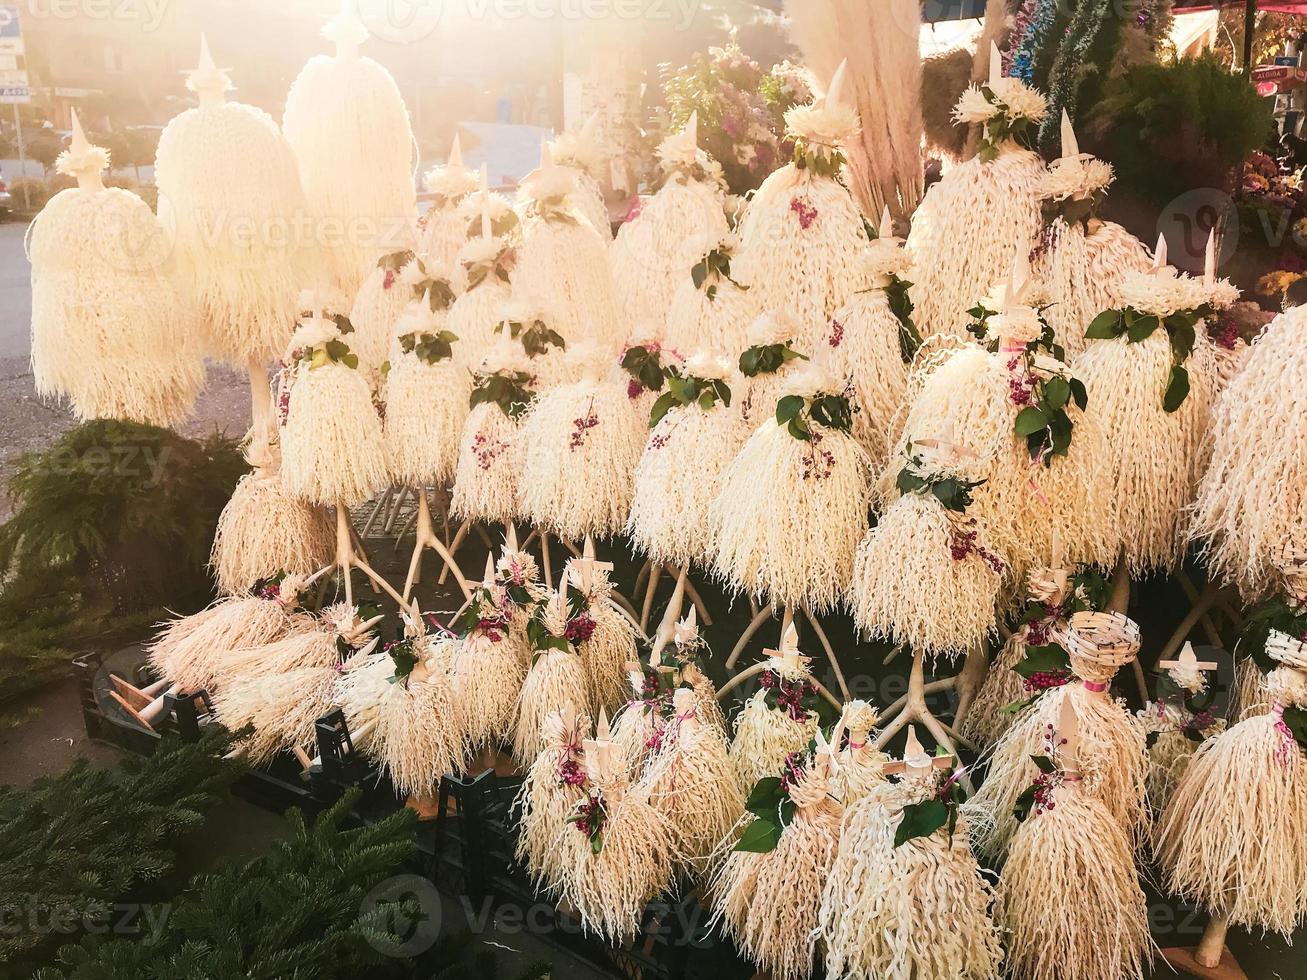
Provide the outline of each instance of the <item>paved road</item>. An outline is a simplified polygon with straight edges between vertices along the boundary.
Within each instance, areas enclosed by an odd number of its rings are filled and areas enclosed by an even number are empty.
[[[18,222],[0,223],[0,481],[7,479],[14,456],[44,447],[75,422],[64,406],[42,403],[35,395],[31,371],[29,334],[31,309],[30,268],[22,247],[26,226]],[[249,388],[243,376],[211,365],[205,390],[201,393],[192,416],[181,429],[186,435],[206,435],[217,429],[235,437],[249,425]],[[7,497],[0,492],[0,519],[9,513]]]

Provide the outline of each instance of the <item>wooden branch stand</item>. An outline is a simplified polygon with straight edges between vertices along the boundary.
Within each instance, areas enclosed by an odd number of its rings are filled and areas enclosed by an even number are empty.
[[[426,489],[418,486],[414,491],[417,501],[417,512],[414,529],[415,533],[415,544],[403,591],[403,598],[406,602],[410,599],[414,585],[420,582],[421,560],[424,550],[430,548],[440,556],[447,570],[452,571],[456,581],[465,598],[471,597],[471,589],[457,563],[435,530],[431,517]]]
[[[387,593],[399,606],[401,611],[408,610],[408,600],[398,592],[380,575],[372,569],[361,549],[356,549],[347,506],[339,501],[336,505],[336,556],[334,564],[342,573],[345,589],[345,600],[348,605],[354,605],[352,578],[351,573],[353,569],[361,570],[371,582],[374,589],[379,589]]]
[[[684,576],[683,589],[690,597],[696,609],[696,614],[705,627],[712,625],[712,619],[702,598],[688,576],[688,566],[678,569],[673,566],[664,566],[649,560],[644,565],[638,575],[634,587],[637,594],[642,582],[648,578],[638,626],[643,630],[647,629],[660,579],[665,572],[676,581],[678,589],[682,587],[681,576]]]
[[[815,616],[805,607],[798,607],[807,619],[824,650],[835,675],[842,699],[846,702],[852,698],[840,665],[829,639]],[[771,606],[765,606],[758,612],[743,633],[725,664],[726,670],[731,670],[755,634],[775,614]],[[756,664],[734,677],[718,694],[724,693],[761,670],[764,664]],[[788,606],[783,609],[780,634],[782,638],[794,621],[795,609]],[[814,677],[813,681],[823,695],[834,704],[837,709],[842,709],[841,703],[835,700]]]
[[[1247,976],[1224,943],[1229,927],[1228,917],[1214,916],[1209,922],[1197,947],[1178,947],[1162,949],[1160,953],[1163,960],[1176,971],[1206,980],[1247,980]]]

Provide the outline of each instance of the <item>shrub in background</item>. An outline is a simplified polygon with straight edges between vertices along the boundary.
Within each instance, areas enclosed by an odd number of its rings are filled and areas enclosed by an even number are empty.
[[[13,701],[65,675],[70,657],[92,643],[114,645],[163,616],[165,609],[188,613],[205,605],[213,596],[206,562],[218,517],[246,466],[234,441],[218,436],[202,441],[189,440],[169,430],[115,420],[95,420],[70,429],[48,449],[17,458],[8,487],[14,513],[0,528],[0,725],[14,721]]]

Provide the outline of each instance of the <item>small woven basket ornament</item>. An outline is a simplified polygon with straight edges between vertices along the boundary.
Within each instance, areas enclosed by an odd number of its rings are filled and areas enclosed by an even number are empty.
[[[1298,671],[1307,672],[1307,643],[1300,639],[1280,631],[1272,629],[1269,633],[1265,647],[1266,653],[1277,662]]]
[[[1294,534],[1285,542],[1276,558],[1275,564],[1284,581],[1285,590],[1298,604],[1307,604],[1307,526],[1296,530]]]
[[[1139,626],[1122,613],[1086,611],[1073,614],[1059,634],[1059,641],[1070,657],[1073,672],[1083,680],[1094,682],[1110,680],[1117,670],[1134,659],[1141,645]]]

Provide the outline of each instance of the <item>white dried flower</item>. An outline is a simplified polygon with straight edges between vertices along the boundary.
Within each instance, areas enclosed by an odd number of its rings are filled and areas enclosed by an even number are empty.
[[[1041,198],[1049,200],[1085,199],[1106,189],[1114,181],[1114,172],[1111,165],[1087,154],[1054,160],[1040,181],[1039,192]]]
[[[979,87],[972,85],[964,91],[952,114],[955,121],[961,124],[984,123],[997,116],[1001,108],[988,99]]]
[[[575,192],[577,184],[576,172],[567,168],[554,166],[538,169],[524,178],[520,185],[520,194],[526,199],[538,203],[558,201]]]
[[[700,151],[695,140],[695,134],[685,130],[665,136],[655,152],[665,169],[691,169],[699,160]]]
[[[291,339],[289,349],[298,350],[307,347],[318,348],[330,340],[337,339],[341,336],[335,321],[325,317],[307,317],[300,322]]]
[[[1122,277],[1118,290],[1122,305],[1146,314],[1165,318],[1177,312],[1195,309],[1209,300],[1209,290],[1200,279],[1194,279],[1178,272],[1174,267],[1166,266],[1161,269],[1142,272],[1131,272]]]
[[[460,198],[474,191],[479,183],[477,175],[464,167],[443,165],[439,165],[434,167],[425,174],[423,182],[425,190],[429,193],[436,194],[448,199]]]
[[[908,280],[913,263],[912,254],[904,248],[901,240],[883,237],[872,241],[858,255],[858,264],[863,275],[873,282],[893,276]]]
[[[808,399],[821,394],[842,395],[846,387],[846,383],[820,364],[806,363],[804,367],[787,378],[782,385],[782,390],[787,394],[799,394]]]
[[[1043,325],[1035,308],[1021,304],[1013,304],[989,319],[987,333],[989,337],[1024,345],[1039,338],[1043,331]]]
[[[490,191],[484,194],[478,190],[471,193],[460,202],[457,208],[458,216],[470,222],[480,218],[484,206],[492,223],[497,221],[513,209],[511,203],[504,195],[494,191]]]
[[[791,107],[785,114],[786,131],[789,135],[803,140],[813,146],[833,149],[847,147],[858,135],[861,128],[857,111],[853,106],[840,102],[831,105],[822,100],[816,103]]]
[[[732,376],[736,364],[729,358],[716,352],[700,350],[694,353],[685,363],[685,370],[688,375],[709,380],[724,380]]]
[[[996,101],[1005,107],[1006,115],[1011,119],[1025,119],[1037,122],[1043,119],[1047,112],[1047,101],[1044,95],[1017,78],[1005,77],[995,81],[989,87]]]
[[[1218,279],[1208,287],[1209,295],[1208,301],[1216,310],[1225,310],[1231,308],[1239,299],[1241,291],[1227,279]]]
[[[508,246],[504,240],[495,236],[470,238],[459,251],[458,260],[463,266],[472,266],[496,260],[499,256]]]
[[[479,373],[488,374],[531,373],[531,364],[520,344],[513,343],[505,337],[501,337],[485,354],[480,365]]]
[[[747,332],[747,339],[750,346],[767,346],[793,340],[801,334],[800,325],[792,313],[785,309],[776,309],[764,313],[751,322]]]

